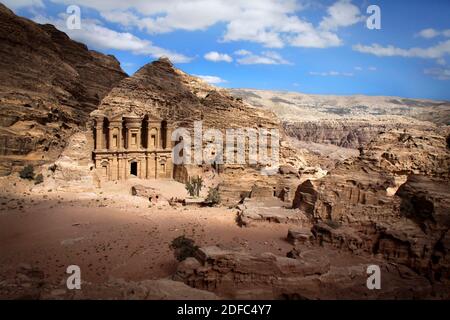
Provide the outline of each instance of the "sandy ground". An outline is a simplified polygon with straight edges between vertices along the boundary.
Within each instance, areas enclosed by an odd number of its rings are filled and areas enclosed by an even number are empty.
[[[226,246],[244,248],[251,252],[271,252],[284,256],[292,247],[285,239],[289,225],[264,223],[252,228],[241,228],[235,223],[236,210],[224,208],[150,207],[147,199],[131,196],[127,190],[135,181],[129,181],[123,184],[110,184],[97,193],[87,193],[49,192],[45,190],[38,192],[25,192],[21,195],[5,191],[0,194],[0,263],[2,270],[13,269],[24,263],[42,270],[45,274],[46,281],[61,282],[67,278],[66,267],[74,264],[81,267],[83,281],[102,283],[111,277],[132,280],[157,279],[170,276],[174,273],[177,264],[169,245],[174,238],[184,235],[195,240],[196,244],[200,246],[221,244]],[[184,186],[175,182],[153,182],[160,184],[159,188],[172,195],[179,195],[184,192]]]

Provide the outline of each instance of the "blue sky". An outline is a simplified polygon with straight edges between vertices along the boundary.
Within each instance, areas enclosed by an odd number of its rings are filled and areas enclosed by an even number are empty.
[[[224,87],[286,90],[307,93],[348,95],[352,94],[383,95],[450,100],[450,0],[419,1],[327,0],[320,1],[302,0],[148,0],[8,0],[2,2],[19,14],[41,23],[52,23],[75,39],[87,44],[89,48],[116,56],[127,73],[131,75],[143,65],[163,55],[172,59],[176,66],[188,73],[201,76],[213,84]],[[377,5],[381,11],[381,30],[371,30],[366,27],[369,5]],[[77,5],[81,10],[81,30],[67,29],[68,5]]]

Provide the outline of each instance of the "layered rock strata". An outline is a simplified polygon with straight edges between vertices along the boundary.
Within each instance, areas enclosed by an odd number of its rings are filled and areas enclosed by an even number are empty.
[[[366,285],[367,277],[367,268],[371,261],[363,258],[354,259],[338,254],[322,249],[308,249],[296,253],[294,258],[281,257],[270,253],[256,254],[213,246],[201,248],[197,251],[195,257],[188,258],[179,264],[174,279],[181,281],[196,289],[211,291],[224,298],[243,299],[330,299],[421,298],[431,297],[432,287],[426,279],[419,276],[407,268],[387,264],[377,259],[383,273],[383,285],[382,290],[368,290]]]
[[[395,131],[383,134],[366,149],[362,151],[360,157],[347,160],[339,165],[328,175],[321,180],[304,182],[297,190],[293,205],[307,215],[316,224],[312,229],[317,244],[326,245],[356,253],[364,252],[382,256],[387,260],[406,265],[435,282],[448,279],[449,249],[447,241],[450,224],[450,208],[448,200],[450,195],[449,174],[450,155],[444,136],[437,132],[425,134],[420,131],[411,130],[407,132]]]
[[[16,15],[0,3],[0,140],[0,174],[7,175],[17,166],[23,165],[24,161],[44,162],[55,160],[65,145],[66,138],[79,128],[83,128],[90,112],[96,109],[102,98],[121,80],[127,76],[120,67],[119,63],[114,57],[89,50],[85,45],[71,40],[68,36],[51,25],[41,25]]]

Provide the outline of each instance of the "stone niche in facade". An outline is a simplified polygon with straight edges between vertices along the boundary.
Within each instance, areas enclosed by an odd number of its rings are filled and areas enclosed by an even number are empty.
[[[133,177],[144,179],[171,179],[173,175],[171,132],[172,130],[168,122],[148,115],[141,117],[134,114],[117,115],[109,117],[102,114],[92,114],[94,120],[93,133],[95,144],[95,148],[93,152],[93,157],[96,169],[99,173],[101,179],[108,180],[121,180]]]

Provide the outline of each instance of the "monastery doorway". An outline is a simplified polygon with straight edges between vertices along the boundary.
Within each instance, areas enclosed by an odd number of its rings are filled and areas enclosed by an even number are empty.
[[[130,165],[130,174],[136,176],[136,178],[138,174],[137,173],[138,171],[137,166],[137,162],[131,162]]]

